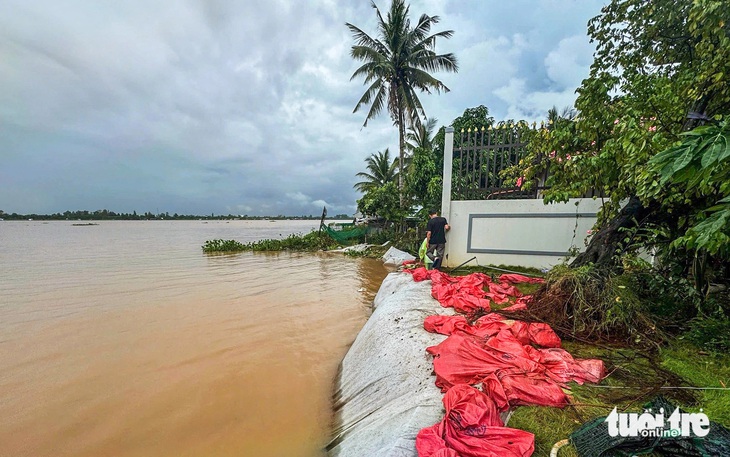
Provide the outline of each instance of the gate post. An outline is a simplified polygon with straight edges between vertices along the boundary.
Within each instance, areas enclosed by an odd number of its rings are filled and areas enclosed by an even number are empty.
[[[441,210],[441,215],[451,221],[452,219],[450,211],[451,201],[452,179],[453,147],[454,127],[446,127],[445,130],[443,172]],[[450,243],[446,243],[445,258],[443,264],[444,266],[448,266],[448,256]]]

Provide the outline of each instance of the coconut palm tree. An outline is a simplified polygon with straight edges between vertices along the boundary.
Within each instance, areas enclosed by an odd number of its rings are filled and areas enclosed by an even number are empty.
[[[577,110],[571,106],[566,106],[563,108],[562,113],[559,113],[557,108],[555,105],[550,109],[548,111],[547,117],[548,125],[550,126],[554,125],[558,120],[562,119],[571,120],[569,121],[575,120],[578,114]]]
[[[421,148],[429,150],[433,148],[433,144],[432,142],[434,134],[436,130],[437,120],[436,118],[428,118],[425,123],[420,123],[417,125],[410,127],[406,137],[407,142],[406,145],[407,149],[412,153],[417,148]]]
[[[409,6],[402,0],[392,0],[390,8],[385,19],[373,1],[372,5],[378,18],[377,35],[373,37],[354,25],[346,23],[352,34],[355,42],[351,49],[351,58],[364,63],[352,75],[351,80],[362,76],[368,88],[358,102],[353,112],[357,112],[363,105],[370,105],[363,127],[386,108],[399,130],[399,179],[398,183],[401,206],[404,202],[403,184],[405,149],[405,132],[407,127],[420,124],[420,117],[426,118],[425,112],[416,91],[430,93],[450,90],[440,81],[429,74],[440,70],[456,72],[458,68],[456,57],[451,53],[438,55],[434,50],[437,38],[450,38],[453,34],[452,29],[431,34],[431,27],[440,21],[439,17],[422,14],[416,24],[412,26],[409,17]]]
[[[377,154],[372,154],[365,160],[368,172],[360,172],[355,175],[366,180],[356,183],[353,187],[360,192],[365,193],[369,191],[383,186],[388,183],[396,180],[398,176],[396,169],[397,162],[394,160],[391,161],[389,149],[387,148],[383,151],[378,151]]]

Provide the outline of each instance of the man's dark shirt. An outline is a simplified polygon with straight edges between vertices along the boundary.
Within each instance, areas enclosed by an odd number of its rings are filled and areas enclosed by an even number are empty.
[[[445,227],[447,224],[447,220],[443,217],[438,216],[430,219],[427,224],[427,231],[431,232],[429,244],[446,244],[445,231]]]

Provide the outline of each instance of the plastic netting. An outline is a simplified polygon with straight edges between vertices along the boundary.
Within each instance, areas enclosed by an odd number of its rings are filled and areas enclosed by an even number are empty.
[[[580,457],[627,457],[654,452],[661,455],[683,457],[705,457],[730,456],[730,430],[717,423],[711,422],[709,435],[701,438],[694,436],[685,437],[681,436],[675,437],[611,437],[608,433],[608,428],[605,422],[606,418],[600,417],[585,424],[570,436],[570,440],[576,448]],[[656,411],[663,407],[665,411],[673,411],[676,407],[664,398],[660,396],[644,407]]]
[[[323,224],[322,228],[330,237],[339,242],[343,242],[349,240],[362,237],[369,232],[369,228],[366,226],[356,226],[353,224],[343,225],[343,230],[335,230],[328,226],[324,225]]]

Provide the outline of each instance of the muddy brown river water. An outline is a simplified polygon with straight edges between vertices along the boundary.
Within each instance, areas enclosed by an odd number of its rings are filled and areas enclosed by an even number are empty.
[[[0,226],[0,456],[210,456],[321,457],[332,425],[331,395],[338,364],[370,313],[370,303],[387,272],[380,262],[325,253],[204,255],[200,247],[209,238],[235,239],[242,242],[309,232],[318,221],[102,221],[94,226],[74,226],[72,221],[1,221]]]

